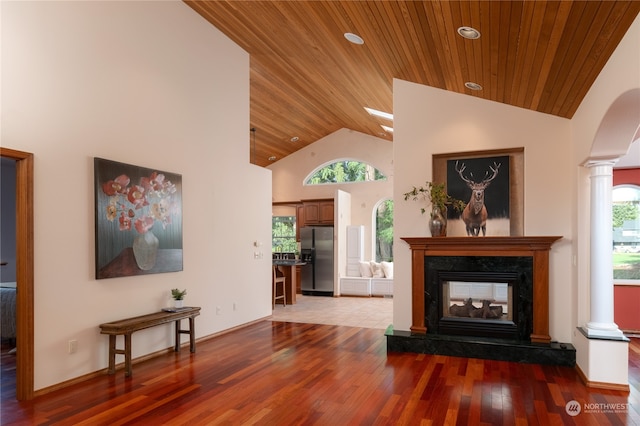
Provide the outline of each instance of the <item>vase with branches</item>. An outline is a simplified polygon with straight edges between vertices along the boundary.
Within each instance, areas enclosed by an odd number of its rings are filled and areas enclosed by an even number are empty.
[[[404,193],[404,200],[422,201],[427,203],[427,207],[431,204],[431,211],[430,215],[429,226],[432,236],[446,236],[447,218],[447,207],[450,206],[455,210],[459,212],[464,210],[466,203],[451,196],[446,191],[446,187],[444,183],[436,183],[428,181],[423,186],[417,187],[414,186],[411,191]],[[426,211],[426,207],[421,207],[421,212],[423,215]]]

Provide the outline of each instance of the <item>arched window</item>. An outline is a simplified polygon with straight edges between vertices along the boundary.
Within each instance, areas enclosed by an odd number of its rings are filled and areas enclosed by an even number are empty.
[[[392,200],[387,199],[379,203],[375,212],[375,257],[377,262],[387,261],[388,262],[393,261],[393,209],[394,205]]]
[[[632,185],[618,185],[613,188],[612,196],[613,240],[613,254],[614,280],[640,280],[640,186]]]
[[[304,183],[306,185],[314,185],[332,183],[341,183],[358,182],[382,180],[386,180],[386,176],[377,169],[370,165],[356,160],[339,160],[319,167],[311,173]]]

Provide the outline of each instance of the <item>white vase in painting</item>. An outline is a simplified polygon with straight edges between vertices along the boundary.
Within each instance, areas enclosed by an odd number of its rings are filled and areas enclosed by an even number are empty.
[[[139,268],[146,271],[151,269],[155,266],[159,242],[158,238],[150,230],[142,234],[137,235],[134,239],[132,247],[133,249],[134,257]]]

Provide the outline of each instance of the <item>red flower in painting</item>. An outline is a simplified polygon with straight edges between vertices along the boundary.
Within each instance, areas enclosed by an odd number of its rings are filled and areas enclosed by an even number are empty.
[[[109,196],[113,196],[117,194],[123,194],[127,192],[127,187],[130,183],[130,179],[125,175],[121,175],[116,178],[107,182],[103,183],[102,189],[105,194]]]
[[[122,231],[126,231],[131,230],[131,220],[129,217],[125,216],[123,212],[122,211],[119,220],[119,229]]]
[[[128,190],[127,197],[129,202],[134,205],[135,209],[139,209],[147,205],[148,205],[145,195],[145,191],[144,186],[134,185]]]
[[[153,172],[149,177],[142,177],[139,184],[149,191],[161,191],[163,188],[164,174],[158,174],[157,172]]]

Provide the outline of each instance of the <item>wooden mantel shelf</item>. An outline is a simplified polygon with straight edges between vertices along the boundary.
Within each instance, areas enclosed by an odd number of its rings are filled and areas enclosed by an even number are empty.
[[[497,250],[503,255],[507,255],[505,251],[515,250],[519,251],[523,250],[529,252],[539,250],[549,250],[551,245],[556,241],[562,238],[561,236],[544,236],[516,237],[498,236],[496,237],[406,237],[400,238],[410,245],[411,249],[424,249],[430,252],[438,250],[447,251],[455,251],[457,255],[463,255],[459,251],[480,251],[484,252]],[[520,254],[514,254],[514,256],[520,256]]]
[[[406,237],[400,238],[409,244],[412,254],[412,322],[411,331],[416,334],[426,334],[427,330],[425,323],[425,256],[528,256],[533,258],[533,293],[534,302],[532,342],[548,344],[551,340],[549,333],[549,252],[552,244],[563,237],[559,236],[518,236],[516,237]]]

